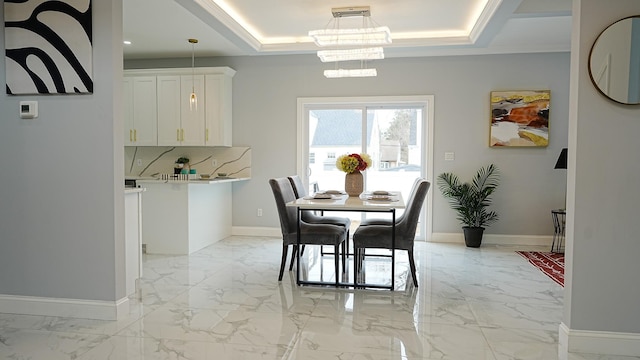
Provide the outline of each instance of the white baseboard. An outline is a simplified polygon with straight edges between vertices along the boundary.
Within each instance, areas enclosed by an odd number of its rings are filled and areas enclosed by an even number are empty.
[[[233,226],[232,229],[232,235],[241,236],[260,236],[275,237],[282,238],[282,233],[280,227],[243,227]]]
[[[57,298],[52,298],[6,295],[0,295],[0,313],[51,316],[78,318],[86,319],[115,320],[122,318],[129,313],[129,299],[126,297],[116,301],[108,301],[88,300]]]
[[[620,333],[592,331],[574,330],[570,329],[562,322],[559,328],[559,348],[567,351],[570,353],[585,353],[603,355],[632,356],[636,357],[640,355],[640,334],[636,333]]]
[[[506,235],[484,234],[482,242],[483,244],[502,245],[519,245],[551,246],[552,240],[552,236],[524,235]],[[453,243],[464,243],[464,237],[462,233],[433,233],[428,241],[430,242]]]
[[[552,236],[522,235],[506,235],[484,234],[483,241],[484,244],[502,245],[545,246],[551,246],[552,240]],[[234,226],[232,229],[232,235],[243,236],[256,236],[281,237],[282,233],[279,227],[242,227]],[[464,244],[464,238],[462,233],[433,233],[427,242],[456,243]]]

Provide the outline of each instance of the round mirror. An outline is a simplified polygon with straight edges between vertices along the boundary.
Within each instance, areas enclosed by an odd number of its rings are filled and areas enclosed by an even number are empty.
[[[609,26],[599,35],[591,49],[588,67],[591,79],[596,88],[606,97],[621,104],[640,104],[640,16],[632,16],[618,21]]]

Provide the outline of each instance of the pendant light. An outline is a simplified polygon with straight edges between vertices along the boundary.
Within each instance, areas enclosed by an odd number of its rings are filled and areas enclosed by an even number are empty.
[[[195,91],[195,51],[194,47],[197,42],[198,44],[198,39],[193,38],[187,39],[192,46],[192,91],[189,98],[189,102],[190,110],[193,111],[194,109],[197,110],[197,97]]]

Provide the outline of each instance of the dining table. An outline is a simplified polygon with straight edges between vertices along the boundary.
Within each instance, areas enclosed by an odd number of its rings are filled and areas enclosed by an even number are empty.
[[[341,212],[382,213],[391,213],[392,238],[390,250],[391,250],[391,281],[389,285],[358,283],[358,274],[354,274],[354,282],[344,281],[339,281],[338,285],[343,287],[366,288],[380,288],[394,290],[395,266],[395,242],[396,210],[406,208],[404,200],[400,191],[366,191],[357,196],[350,196],[341,191],[321,191],[311,195],[299,198],[285,205],[297,208],[297,245],[300,250],[300,227],[302,211],[319,211],[323,212],[332,211]],[[335,282],[330,282],[303,280],[300,277],[300,251],[297,251],[296,281],[298,285],[335,285]],[[334,275],[339,278],[339,273]]]

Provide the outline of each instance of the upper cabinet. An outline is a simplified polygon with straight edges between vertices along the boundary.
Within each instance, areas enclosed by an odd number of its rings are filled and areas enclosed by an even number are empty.
[[[205,75],[205,92],[208,98],[207,106],[205,110],[205,122],[206,126],[205,135],[205,142],[207,146],[232,146],[232,79],[228,76],[218,74],[214,75]]]
[[[217,67],[215,68],[196,68],[192,74],[192,68],[163,69],[125,70],[125,83],[124,87],[125,105],[125,145],[138,146],[232,146],[232,78],[236,71],[227,67]],[[154,115],[155,121],[155,143],[149,145],[128,141],[129,135],[130,123],[137,124],[138,115],[129,108],[136,102],[131,83],[134,78],[148,77],[155,79],[155,86],[152,92],[148,92],[147,96],[154,98],[156,111]],[[190,96],[193,91],[196,95],[197,104],[190,104]]]
[[[157,76],[158,112],[158,146],[205,146],[205,109],[208,103],[204,86],[204,75],[182,76],[175,75]],[[191,105],[189,99],[192,90],[196,95],[197,103]]]
[[[157,109],[156,86],[156,76],[132,76],[130,77],[125,77],[123,90],[124,100],[124,140],[126,146],[157,146]]]
[[[205,90],[205,75],[197,75],[187,76],[183,75],[181,79],[180,103],[181,119],[181,145],[186,146],[205,146],[205,135],[206,131],[205,122],[205,112],[211,103],[215,103],[217,99],[208,95]],[[196,103],[190,103],[190,96],[192,92],[196,94]]]

